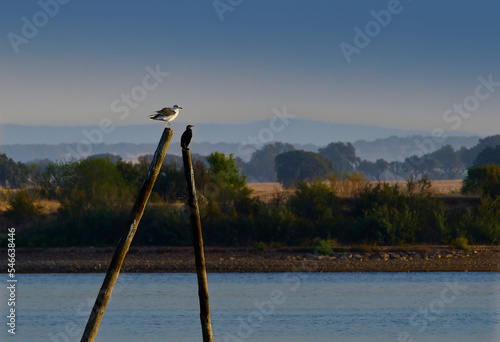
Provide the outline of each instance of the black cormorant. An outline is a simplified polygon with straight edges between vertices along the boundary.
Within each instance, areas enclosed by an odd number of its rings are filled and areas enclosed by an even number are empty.
[[[181,138],[180,144],[182,149],[189,150],[188,146],[191,141],[192,137],[192,132],[191,128],[195,126],[193,125],[188,125],[186,128],[186,129],[182,135]]]

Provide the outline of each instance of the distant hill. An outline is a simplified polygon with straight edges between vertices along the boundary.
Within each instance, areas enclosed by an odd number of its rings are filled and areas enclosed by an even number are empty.
[[[373,142],[362,140],[353,143],[357,155],[362,159],[373,161],[381,158],[390,161],[401,160],[413,154],[423,154],[423,150],[416,142],[427,138],[418,136],[406,138],[391,137],[384,139],[378,139]],[[68,151],[77,151],[78,145],[74,144],[40,145],[36,144],[26,145],[16,144],[0,146],[0,152],[17,161],[25,162],[42,159],[59,160],[78,156]],[[154,153],[157,143],[145,144],[118,143],[120,144],[98,144],[92,145],[91,155],[109,153],[121,156],[124,160],[135,161],[139,156]],[[242,149],[240,144],[232,143],[200,143],[192,142],[190,147],[193,152],[202,155],[207,155],[216,150],[227,154],[231,153],[247,162],[250,158],[254,149]],[[465,147],[470,148],[476,145],[479,141],[479,137],[450,137],[446,142],[452,145],[455,150]],[[293,144],[298,149],[316,152],[321,147],[313,144]],[[180,156],[181,152],[178,142],[172,142],[167,153]],[[444,144],[436,144],[437,150]],[[85,153],[82,157],[89,156]]]
[[[430,132],[410,130],[389,129],[374,126],[350,124],[341,124],[295,119],[287,119],[283,122],[276,118],[245,124],[232,125],[214,124],[195,124],[193,141],[215,143],[251,143],[255,141],[260,145],[274,141],[279,141],[294,144],[313,144],[319,146],[323,146],[333,141],[354,142],[360,140],[370,141],[394,136],[405,137],[416,135],[429,136]],[[47,144],[52,145],[83,142],[111,144],[122,143],[140,144],[157,143],[163,128],[163,124],[146,124],[148,125],[125,126],[115,126],[112,132],[104,133],[96,126],[38,126],[0,125],[0,145],[27,144]],[[172,141],[179,141],[181,133],[185,130],[186,123],[173,122],[172,127],[176,131]],[[464,136],[474,136],[466,132],[453,132],[447,135]]]
[[[463,132],[453,132],[444,142],[438,143],[426,132],[387,129],[373,126],[359,125],[336,124],[294,119],[287,124],[277,121],[260,121],[249,124],[235,125],[201,124],[195,126],[193,141],[190,146],[194,153],[206,155],[214,151],[230,153],[247,161],[253,152],[266,144],[280,141],[293,144],[296,148],[314,152],[332,142],[352,142],[359,157],[372,161],[382,158],[388,161],[401,160],[411,155],[429,153],[449,143],[457,150],[463,146],[469,148],[477,144],[480,137]],[[136,160],[139,155],[153,154],[164,127],[161,125],[116,126],[112,133],[104,133],[97,127],[67,127],[0,125],[0,151],[16,161],[26,162],[38,159],[58,160],[73,157],[84,157],[94,154],[110,153],[119,155],[126,160]],[[184,129],[184,123],[173,123],[175,133],[169,150],[169,154],[180,155],[179,138]]]
[[[353,143],[356,150],[356,155],[363,160],[375,161],[378,159],[384,159],[387,161],[402,161],[407,157],[415,155],[421,156],[435,151],[446,145],[451,145],[456,151],[463,147],[472,148],[478,144],[480,136],[449,136],[442,141],[438,141],[430,136],[415,135],[408,137],[401,137],[393,136],[382,139],[377,139],[373,141],[359,140]]]

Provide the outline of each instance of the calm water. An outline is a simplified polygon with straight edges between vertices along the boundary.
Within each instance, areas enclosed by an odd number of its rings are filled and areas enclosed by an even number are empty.
[[[362,274],[340,273],[299,273],[279,274],[208,274],[211,305],[212,323],[215,341],[350,341],[500,341],[500,273],[382,273]],[[201,341],[196,276],[192,274],[121,274],[103,319],[96,341]],[[5,323],[7,294],[5,289],[0,292],[3,322],[0,341],[79,341],[98,290],[104,278],[104,274],[54,274],[50,275],[17,275],[17,328],[15,336],[8,335]]]

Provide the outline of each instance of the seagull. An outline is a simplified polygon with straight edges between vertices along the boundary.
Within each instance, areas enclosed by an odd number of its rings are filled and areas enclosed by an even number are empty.
[[[195,126],[193,125],[187,125],[186,129],[182,135],[181,138],[180,142],[181,148],[185,150],[189,150],[188,146],[191,141],[192,137],[192,132],[191,128]]]
[[[170,129],[170,121],[174,120],[178,115],[179,113],[179,110],[183,108],[177,105],[174,105],[172,108],[168,107],[166,107],[160,110],[156,111],[157,114],[153,114],[149,115],[149,119],[156,120],[165,121],[165,128],[168,121],[168,126]]]

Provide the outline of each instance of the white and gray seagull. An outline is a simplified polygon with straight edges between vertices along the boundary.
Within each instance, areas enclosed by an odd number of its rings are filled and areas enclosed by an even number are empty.
[[[163,121],[165,122],[165,128],[166,126],[168,121],[168,126],[170,129],[170,121],[174,120],[178,115],[179,113],[179,110],[183,108],[177,105],[174,105],[172,108],[168,107],[166,107],[160,110],[156,111],[156,114],[153,114],[149,115],[149,119]]]

